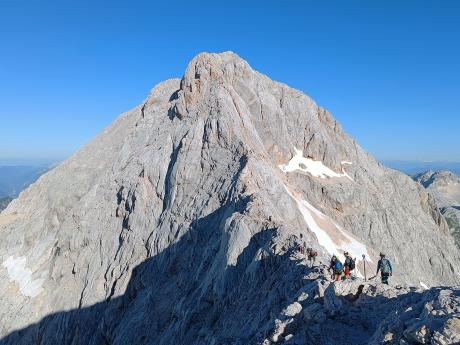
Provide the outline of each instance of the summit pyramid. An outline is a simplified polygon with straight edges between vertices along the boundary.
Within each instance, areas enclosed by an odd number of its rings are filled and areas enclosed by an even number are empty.
[[[277,341],[276,333],[282,323],[276,314],[295,315],[312,292],[303,292],[305,298],[292,304],[291,297],[302,293],[303,278],[308,272],[310,288],[321,292],[319,279],[327,280],[327,273],[318,268],[311,270],[292,261],[298,241],[304,241],[319,252],[318,263],[326,265],[332,254],[342,257],[344,250],[357,258],[357,277],[365,276],[362,254],[366,259],[366,277],[374,275],[379,252],[385,252],[395,266],[391,283],[427,287],[458,284],[460,255],[450,235],[445,221],[424,188],[402,173],[386,168],[367,153],[346,133],[332,115],[307,96],[252,69],[247,62],[230,51],[221,54],[201,53],[190,62],[182,79],[171,79],[156,85],[142,104],[123,114],[92,141],[29,187],[0,214],[0,344],[252,344]],[[328,311],[336,310],[325,302]]]

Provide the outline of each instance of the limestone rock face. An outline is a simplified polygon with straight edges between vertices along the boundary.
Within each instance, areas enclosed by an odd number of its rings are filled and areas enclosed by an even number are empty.
[[[434,196],[439,207],[445,207],[456,206],[460,207],[460,178],[450,171],[436,171],[438,172],[428,171],[414,176],[414,179],[426,188]]]
[[[439,171],[437,172],[429,171],[414,176],[414,179],[427,189],[427,190],[434,198],[442,214],[445,218],[457,245],[460,249],[460,178],[450,171]]]
[[[317,326],[333,315],[341,315],[344,301],[333,299],[337,289],[327,289],[326,272],[298,264],[291,256],[300,242],[318,250],[317,264],[326,263],[332,253],[341,256],[345,249],[357,258],[358,276],[365,273],[361,255],[366,255],[366,276],[374,275],[378,251],[384,251],[395,266],[392,282],[430,286],[455,284],[460,281],[458,265],[460,255],[433,200],[421,186],[406,176],[379,164],[345,133],[332,116],[304,94],[257,72],[234,53],[200,54],[190,62],[182,79],[170,79],[156,86],[142,104],[126,113],[69,159],[43,176],[20,195],[0,214],[0,335],[2,344],[210,344],[250,344],[267,341],[296,341],[296,319],[305,317]],[[437,331],[444,337],[456,326],[454,322]]]

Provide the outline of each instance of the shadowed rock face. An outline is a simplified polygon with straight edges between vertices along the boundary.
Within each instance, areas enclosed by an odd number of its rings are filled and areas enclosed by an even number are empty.
[[[403,174],[383,167],[365,152],[345,133],[331,115],[302,93],[252,70],[248,64],[233,53],[211,54],[203,53],[191,61],[182,80],[172,79],[157,85],[142,104],[121,116],[109,127],[72,157],[42,177],[13,201],[1,215],[0,272],[0,337],[27,326],[3,339],[3,343],[119,344],[232,343],[232,339],[240,339],[240,343],[253,343],[274,332],[274,318],[303,286],[302,271],[291,259],[290,254],[300,238],[319,251],[319,261],[326,262],[330,254],[349,250],[356,256],[368,254],[367,270],[374,271],[377,251],[385,251],[394,263],[394,282],[433,285],[459,283],[458,264],[460,255],[433,200],[422,187]]]

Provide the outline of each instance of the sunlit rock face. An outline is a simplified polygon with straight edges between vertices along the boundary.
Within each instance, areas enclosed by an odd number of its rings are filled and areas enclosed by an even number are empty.
[[[394,265],[393,283],[433,286],[459,283],[459,256],[445,221],[424,189],[405,175],[383,167],[346,134],[332,116],[304,94],[257,72],[234,53],[219,54],[201,53],[190,62],[182,79],[170,79],[156,86],[142,104],[126,113],[69,159],[43,176],[14,200],[0,216],[2,239],[0,243],[0,335],[4,344],[29,344],[40,338],[40,344],[233,344],[251,344],[270,340],[273,335],[288,341],[280,314],[300,315],[298,304],[286,309],[294,301],[304,306],[317,303],[302,295],[303,289],[321,289],[318,284],[328,279],[325,272],[316,272],[298,263],[293,252],[300,240],[319,251],[318,263],[326,263],[332,253],[341,257],[345,249],[358,259],[358,276],[374,275],[379,250],[385,252]],[[332,311],[317,316],[317,320],[326,320],[336,308],[328,305]],[[366,257],[366,273],[362,257]]]
[[[438,171],[436,172],[430,171],[414,175],[414,179],[427,189],[428,193],[432,195],[436,201],[436,203],[447,222],[449,229],[455,240],[457,247],[460,248],[460,177],[449,171]]]

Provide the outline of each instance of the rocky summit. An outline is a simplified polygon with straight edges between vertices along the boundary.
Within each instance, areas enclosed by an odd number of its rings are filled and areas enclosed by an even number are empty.
[[[0,344],[367,344],[454,343],[459,340],[459,310],[460,253],[434,200],[424,188],[406,175],[382,166],[346,134],[331,114],[302,93],[257,72],[235,54],[228,52],[220,54],[201,53],[190,62],[182,79],[171,79],[157,85],[142,104],[122,115],[91,142],[29,187],[0,214],[0,321]],[[332,283],[326,268],[330,255],[342,256],[345,250],[357,259],[356,280]],[[373,280],[380,250],[391,259],[394,269],[389,288]],[[316,264],[311,268],[297,250],[298,242],[304,242],[319,253]]]

